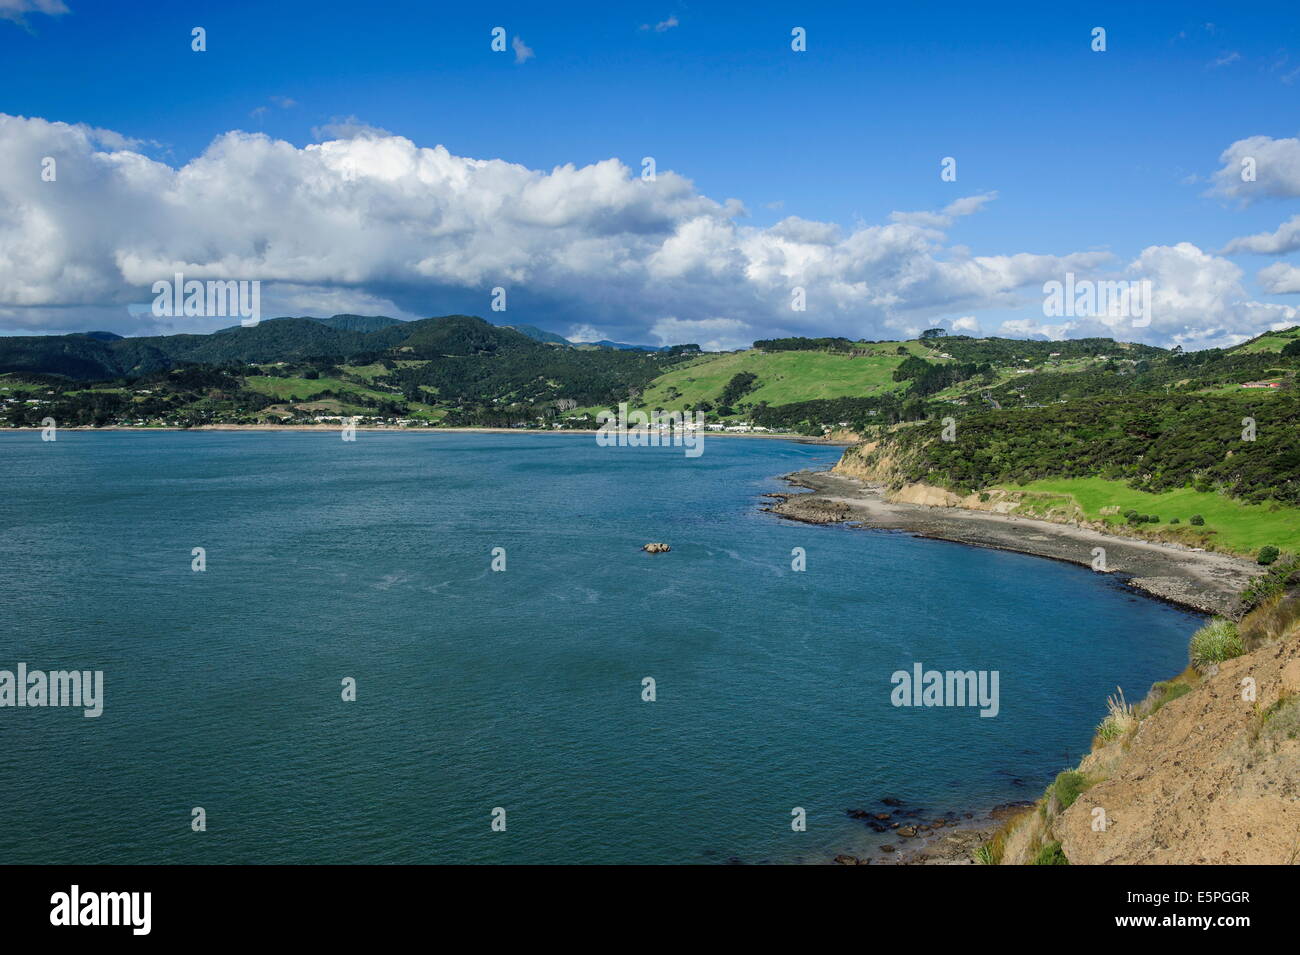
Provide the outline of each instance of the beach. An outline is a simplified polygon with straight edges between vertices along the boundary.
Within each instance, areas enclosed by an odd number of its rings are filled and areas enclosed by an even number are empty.
[[[342,426],[337,423],[313,424],[208,424],[185,428],[174,426],[141,426],[119,425],[58,427],[57,431],[92,432],[125,431],[148,432],[300,432],[306,433],[341,432]],[[561,435],[594,436],[601,433],[598,429],[567,428],[563,429],[478,427],[413,427],[358,425],[352,430],[357,433],[394,433],[431,435],[444,434]],[[702,438],[745,438],[786,440],[798,443],[842,447],[852,446],[857,440],[840,437],[818,437],[779,432],[727,432],[705,431],[699,433]],[[4,431],[23,432],[41,432],[45,428],[32,426],[0,429]]]

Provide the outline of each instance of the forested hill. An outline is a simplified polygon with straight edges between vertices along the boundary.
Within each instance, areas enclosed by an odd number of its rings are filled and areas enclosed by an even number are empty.
[[[328,319],[280,318],[203,334],[126,338],[106,333],[0,338],[0,422],[14,425],[50,416],[69,425],[247,423],[313,420],[330,414],[409,419],[415,423],[536,424],[536,418],[563,409],[616,403],[645,389],[658,375],[699,350],[692,345],[664,351],[572,347],[567,343],[541,341],[518,330],[460,314],[403,323],[384,317],[341,315]]]
[[[1057,342],[944,335],[937,329],[914,341],[875,341],[828,338],[768,339],[743,350],[705,353],[689,343],[658,351],[570,343],[528,325],[499,326],[462,314],[405,322],[381,316],[337,315],[328,319],[282,318],[211,333],[125,338],[108,333],[0,338],[0,425],[33,424],[49,416],[70,426],[119,424],[189,426],[220,423],[310,422],[348,416],[419,426],[591,427],[598,411],[625,401],[637,408],[697,413],[719,426],[760,428],[811,435],[838,428],[876,436],[901,424],[1041,409],[1078,401],[1134,398],[1116,410],[1187,394],[1221,398],[1226,402],[1293,396],[1300,355],[1300,327],[1270,332],[1232,348],[1187,353],[1101,338]],[[1038,413],[1025,421],[1048,421]]]
[[[943,420],[929,420],[893,430],[885,440],[858,452],[865,464],[888,461],[886,475],[896,483],[922,483],[940,486],[964,495],[1000,484],[1027,484],[1043,478],[1099,478],[1122,481],[1132,488],[1155,493],[1186,487],[1202,491],[1218,490],[1252,504],[1276,501],[1300,507],[1300,394],[1250,390],[1240,394],[1178,393],[1162,395],[1158,401],[1140,393],[1088,398],[1025,409],[985,410],[954,420],[953,440],[943,440]]]
[[[408,348],[422,353],[438,349],[447,354],[491,353],[501,349],[539,349],[545,346],[510,328],[501,328],[468,316],[449,316],[406,323],[382,316],[338,315],[325,319],[287,317],[262,321],[254,327],[233,326],[213,333],[125,338],[108,333],[0,338],[0,371],[59,375],[87,380],[130,377],[189,364],[222,366],[281,361],[324,360],[346,361],[384,354],[394,349]]]

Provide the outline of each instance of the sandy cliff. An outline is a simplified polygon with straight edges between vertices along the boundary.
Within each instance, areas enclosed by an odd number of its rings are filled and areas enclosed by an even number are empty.
[[[1075,769],[1061,774],[1036,807],[1017,816],[986,848],[985,860],[1009,864],[1225,864],[1294,864],[1300,861],[1300,597],[1276,598],[1242,620],[1241,631],[1252,651],[1156,685],[1146,700],[1094,742],[1093,750]]]
[[[1141,723],[1130,739],[1109,744],[1089,755],[1078,771],[1102,780],[1091,786],[1060,816],[1054,831],[1071,864],[1135,863],[1290,864],[1300,859],[1300,636],[1296,636],[1223,663],[1187,694],[1169,702]],[[1098,808],[1105,814],[1105,828],[1093,831]],[[1250,684],[1254,680],[1255,699],[1243,699]]]

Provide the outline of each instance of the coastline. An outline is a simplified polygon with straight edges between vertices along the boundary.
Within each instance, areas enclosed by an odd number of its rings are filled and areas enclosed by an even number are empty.
[[[920,537],[1015,552],[1092,567],[1094,547],[1105,548],[1106,571],[1145,596],[1157,598],[1197,612],[1237,618],[1241,615],[1239,592],[1263,570],[1247,559],[1206,551],[1196,551],[1183,546],[1124,537],[1071,525],[962,508],[887,501],[883,486],[827,471],[800,471],[782,476],[794,488],[806,488],[806,493],[768,494],[776,502],[766,509],[786,519],[817,524],[847,523],[856,528],[904,532]]]
[[[1198,612],[1240,619],[1240,590],[1263,570],[1243,558],[1110,534],[1066,524],[950,506],[934,506],[886,500],[885,486],[828,471],[804,470],[781,476],[793,488],[803,492],[765,494],[773,503],[763,509],[788,520],[817,524],[848,524],[851,528],[896,532],[972,546],[1005,550],[1092,567],[1094,547],[1104,547],[1109,573],[1140,594]],[[975,852],[990,841],[1013,818],[1034,803],[1007,803],[976,813],[965,812],[930,823],[921,812],[912,823],[902,826],[896,818],[887,825],[901,837],[882,848],[876,844],[859,856],[846,852],[829,860],[834,864],[943,865],[976,864]],[[849,815],[865,819],[875,832],[882,833],[881,815],[859,816],[856,810]]]
[[[976,865],[975,851],[987,842],[1008,820],[1034,805],[1029,801],[1007,802],[978,813],[969,811],[941,813],[909,806],[900,800],[883,799],[874,804],[872,809],[850,809],[846,814],[862,822],[876,834],[888,836],[887,842],[872,844],[856,851],[861,854],[846,851],[835,855],[830,862],[841,865]]]
[[[1094,546],[1105,546],[1111,575],[1139,593],[1199,612],[1237,616],[1237,592],[1261,570],[1242,558],[1110,534],[1059,523],[964,508],[888,501],[885,486],[829,471],[810,470],[781,476],[795,493],[774,493],[762,495],[776,502],[763,509],[787,520],[818,524],[846,523],[852,528],[906,533],[914,536],[1019,553],[1090,566]],[[892,834],[884,836],[891,850],[884,852],[866,830],[870,846],[860,844],[822,862],[840,864],[928,865],[975,864],[974,853],[1029,803],[1008,803],[988,808],[942,814],[914,808],[873,807],[869,818],[850,813],[880,834],[878,813],[894,815],[885,824]],[[174,431],[265,431],[338,432],[338,425],[262,426],[215,425],[192,428],[86,427],[66,430]],[[595,430],[554,430],[498,428],[375,428],[356,428],[376,432],[596,435]],[[847,442],[783,434],[722,433],[716,436],[774,438],[812,445],[844,446]]]
[[[303,425],[241,424],[213,424],[185,428],[170,426],[151,427],[147,426],[109,425],[101,427],[85,426],[58,427],[58,431],[87,432],[125,431],[130,432],[292,432],[315,433],[341,431],[338,424]],[[357,426],[354,430],[359,433],[393,433],[426,435],[457,434],[564,435],[593,436],[601,432],[596,429],[559,429],[468,427],[430,427],[426,428],[367,426]],[[745,438],[786,440],[798,443],[837,447],[850,447],[856,440],[822,438],[811,436],[781,433],[747,433],[706,431],[702,433],[701,438]],[[41,426],[0,429],[0,433],[11,432],[35,432],[44,431]]]

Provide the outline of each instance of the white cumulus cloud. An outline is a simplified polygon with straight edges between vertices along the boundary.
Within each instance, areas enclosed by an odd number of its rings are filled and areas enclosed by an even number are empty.
[[[1257,277],[1263,290],[1270,294],[1282,294],[1300,292],[1300,268],[1288,263],[1279,262],[1260,270]]]
[[[1239,140],[1231,144],[1220,156],[1221,167],[1213,175],[1213,192],[1221,196],[1249,203],[1266,198],[1300,198],[1300,139],[1294,138],[1277,139],[1261,135]]]
[[[507,161],[456,156],[441,146],[425,147],[347,116],[317,130],[323,141],[300,147],[265,135],[236,131],[217,136],[202,154],[177,167],[151,158],[129,137],[84,126],[0,114],[0,332],[105,328],[130,334],[159,331],[147,311],[131,317],[126,306],[151,301],[151,285],[180,271],[188,279],[251,279],[263,282],[263,315],[368,311],[406,318],[463,311],[546,328],[578,328],[615,340],[683,342],[726,348],[781,335],[836,335],[881,339],[936,325],[975,332],[974,312],[1039,310],[1042,282],[1115,268],[1109,252],[975,254],[948,239],[964,217],[991,206],[993,193],[964,197],[937,211],[898,212],[883,223],[848,226],[790,216],[767,228],[747,224],[742,203],[703,196],[686,177],[665,170],[648,182],[618,159],[537,170]],[[1149,248],[1123,272],[1154,279],[1157,309],[1151,327],[1133,334],[1145,340],[1190,342],[1256,334],[1278,317],[1273,306],[1247,302],[1235,264],[1185,244]],[[487,310],[492,288],[507,288],[510,312],[495,317]],[[40,178],[45,156],[57,160],[56,181]],[[805,311],[792,308],[795,287],[804,289]],[[1109,334],[1080,324],[1060,332]]]
[[[1300,248],[1300,214],[1286,221],[1273,232],[1260,233],[1231,240],[1223,250],[1225,254],[1244,252],[1260,254],[1282,254]]]

